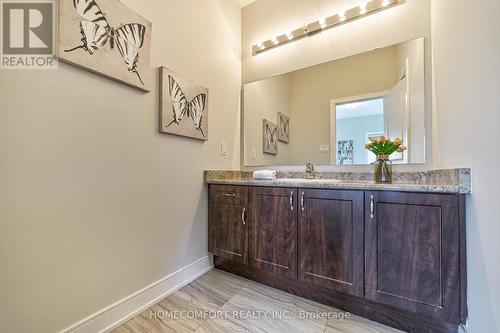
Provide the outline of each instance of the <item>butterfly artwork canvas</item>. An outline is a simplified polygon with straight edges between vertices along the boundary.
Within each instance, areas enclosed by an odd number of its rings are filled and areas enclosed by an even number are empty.
[[[263,152],[269,154],[278,155],[278,130],[277,125],[265,119],[263,121]]]
[[[290,124],[290,120],[288,116],[280,112],[278,112],[278,140],[283,142],[288,143],[290,139],[290,132],[289,128]]]
[[[160,132],[183,136],[200,140],[208,141],[208,89],[199,85],[179,74],[165,67],[160,67],[160,84],[161,90],[160,94],[161,98],[160,105]]]
[[[144,18],[118,0],[60,0],[59,5],[59,35],[58,58],[62,61],[88,70],[144,91],[150,91],[153,80],[153,74],[150,61],[151,39],[152,24]]]

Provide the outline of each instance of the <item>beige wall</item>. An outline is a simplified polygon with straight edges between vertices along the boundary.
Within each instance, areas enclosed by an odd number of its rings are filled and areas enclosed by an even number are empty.
[[[321,17],[328,16],[341,10],[359,5],[358,0],[318,0],[314,1],[292,0],[268,0],[257,1],[243,8],[242,15],[242,78],[245,83],[339,59],[421,37],[425,37],[425,80],[426,84],[425,115],[425,145],[428,152],[432,151],[432,97],[431,27],[430,20],[431,0],[411,0],[402,5],[321,33],[262,53],[252,57],[252,47],[256,42],[301,26],[305,23],[314,21]],[[424,165],[411,166],[408,168],[423,168],[432,166],[432,154],[427,154]]]
[[[278,111],[290,117],[290,74],[285,74],[265,80],[258,81],[245,85],[244,90],[244,131],[245,135],[244,146],[244,165],[253,166],[284,164],[289,164],[291,160],[291,143],[278,142],[278,155],[263,154],[263,119],[266,119],[273,123],[278,125]],[[255,149],[255,159],[252,155],[252,149]]]
[[[473,194],[467,198],[467,241],[469,322],[466,332],[477,333],[500,332],[500,267],[499,263],[500,243],[500,215],[498,209],[498,194],[500,187],[500,157],[498,145],[500,141],[500,26],[498,18],[500,11],[500,2],[496,0],[469,1],[465,0],[438,0],[432,2],[432,23],[435,96],[434,143],[435,166],[440,168],[455,167],[471,167],[473,172]]]
[[[330,101],[332,100],[357,96],[386,91],[392,88],[397,82],[397,68],[396,47],[392,47],[316,66],[291,73],[291,108],[292,112],[291,125],[291,135],[292,159],[288,165],[303,165],[307,162],[325,165],[330,163],[330,152],[320,152],[319,145],[330,145]],[[331,133],[334,138],[336,133]]]
[[[207,195],[203,180],[203,170],[209,168],[238,168],[240,163],[239,146],[239,108],[241,73],[240,50],[240,9],[233,0],[128,0],[124,2],[153,23],[152,63],[154,67],[165,65],[210,89],[210,139],[207,143],[158,133],[159,92],[157,88],[147,94],[62,63],[56,71],[0,71],[0,331],[12,333],[45,333],[58,331],[207,255]],[[229,156],[220,157],[220,141],[228,142]],[[158,86],[158,73],[155,69],[156,86]]]

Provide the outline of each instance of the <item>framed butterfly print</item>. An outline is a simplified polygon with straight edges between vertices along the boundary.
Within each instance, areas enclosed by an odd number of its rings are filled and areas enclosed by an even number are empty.
[[[144,91],[150,91],[152,86],[153,74],[150,61],[151,39],[152,24],[118,0],[61,0],[59,4],[59,45],[58,56],[60,60],[88,70]]]
[[[208,141],[208,88],[201,86],[165,67],[160,67],[160,74],[160,132],[183,136],[201,140]]]
[[[290,134],[289,130],[290,120],[289,122],[289,117],[282,113],[278,112],[278,140],[287,143],[289,142],[289,134]]]
[[[278,155],[278,132],[277,125],[265,119],[263,121],[263,152],[269,154]]]

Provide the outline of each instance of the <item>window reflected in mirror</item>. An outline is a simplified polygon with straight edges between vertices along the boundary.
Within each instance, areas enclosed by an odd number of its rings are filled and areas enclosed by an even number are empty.
[[[365,149],[365,143],[372,138],[381,136],[385,134],[384,119],[384,97],[379,97],[374,99],[362,100],[356,100],[335,104],[332,111],[336,121],[336,128],[331,130],[336,131],[336,151],[332,151],[331,160],[339,165],[370,164],[375,161],[375,157]]]

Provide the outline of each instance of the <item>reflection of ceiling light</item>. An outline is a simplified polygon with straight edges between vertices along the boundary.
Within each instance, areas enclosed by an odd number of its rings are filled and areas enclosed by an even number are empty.
[[[326,26],[326,22],[325,18],[322,18],[318,20],[319,23],[322,29],[324,29]]]
[[[373,116],[383,116],[384,112],[384,104],[383,97],[367,100],[357,100],[340,104],[335,104],[336,118],[339,119],[343,119],[364,117]]]
[[[338,13],[339,18],[341,22],[345,20],[346,18],[345,14],[346,15],[345,11],[342,11]]]
[[[359,7],[360,9],[360,14],[365,14],[367,11],[367,4],[366,2],[362,2]]]
[[[359,107],[360,105],[361,104],[357,102],[353,102],[355,103],[351,103],[345,104],[342,106],[348,109],[354,109]]]

